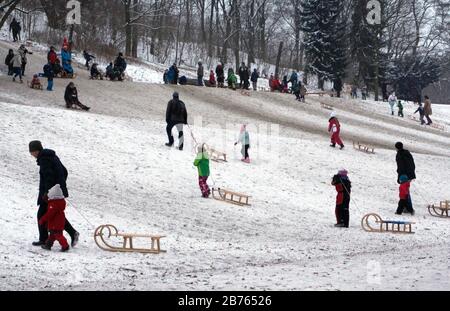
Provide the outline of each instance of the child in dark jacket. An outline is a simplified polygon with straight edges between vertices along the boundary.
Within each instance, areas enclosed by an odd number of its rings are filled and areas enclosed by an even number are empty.
[[[62,248],[61,251],[65,252],[69,250],[69,246],[67,241],[63,234],[63,232],[65,225],[65,214],[64,212],[66,205],[65,197],[59,184],[58,184],[51,188],[47,194],[48,198],[48,209],[46,213],[39,221],[39,225],[43,225],[47,222],[47,227],[50,234],[48,239],[45,245],[42,245],[42,248],[50,251],[55,241],[59,242]]]
[[[407,175],[401,175],[400,178],[399,196],[400,198],[396,214],[398,215],[402,215],[402,214],[405,210],[413,216],[415,212],[412,206],[413,205],[409,203],[410,189],[410,185],[411,183]]]
[[[342,227],[349,228],[349,209],[351,190],[351,182],[348,177],[348,172],[343,169],[338,172],[338,174],[333,176],[332,184],[335,188],[337,192],[335,213],[336,215],[337,223],[334,227]]]
[[[404,107],[401,101],[398,101],[398,116],[403,118],[404,116],[404,112],[403,114]]]
[[[416,114],[418,111],[420,116],[421,125],[424,125],[426,123],[424,119],[425,117],[425,113],[424,108],[421,102],[419,102],[419,106],[417,110],[416,110],[414,114]]]
[[[198,147],[198,153],[194,162],[194,166],[198,167],[199,183],[200,189],[204,198],[209,198],[211,192],[207,183],[207,180],[210,175],[209,161],[209,157],[207,151],[204,144],[202,144],[202,145]]]

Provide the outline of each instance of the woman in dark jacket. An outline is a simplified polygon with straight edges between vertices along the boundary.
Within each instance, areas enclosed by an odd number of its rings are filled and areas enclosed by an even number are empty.
[[[88,107],[82,104],[78,99],[78,95],[77,90],[73,82],[70,82],[66,88],[64,97],[65,99],[67,109],[68,108],[73,108],[73,105],[75,105],[86,111],[90,110],[90,107]]]
[[[8,67],[8,75],[11,76],[13,75],[13,69],[12,60],[14,56],[14,53],[12,49],[10,49],[5,59],[5,65],[9,66]]]

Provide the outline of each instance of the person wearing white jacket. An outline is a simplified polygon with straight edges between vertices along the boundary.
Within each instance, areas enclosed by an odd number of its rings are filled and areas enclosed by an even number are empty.
[[[23,83],[22,76],[22,59],[19,53],[15,53],[13,58],[12,58],[11,62],[13,69],[14,76],[13,77],[13,81],[15,82],[18,75],[20,79],[20,83]]]
[[[395,93],[396,92],[392,93],[388,99],[389,104],[391,109],[391,113],[394,117],[395,113],[394,108],[397,102],[397,98],[395,94]]]

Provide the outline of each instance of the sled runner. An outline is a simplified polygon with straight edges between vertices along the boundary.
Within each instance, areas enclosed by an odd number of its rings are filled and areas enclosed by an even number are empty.
[[[251,97],[251,92],[247,90],[241,90],[240,93],[241,95]]]
[[[160,249],[160,239],[166,236],[154,235],[132,234],[124,233],[120,233],[115,226],[111,225],[101,225],[95,230],[94,237],[96,243],[99,248],[106,251],[117,252],[126,252],[147,253],[158,254],[166,251]],[[136,238],[146,238],[151,240],[151,248],[134,248],[132,240]],[[117,247],[110,244],[108,240],[112,238],[117,238],[118,240],[123,239],[123,240],[120,246],[116,241]]]
[[[334,107],[326,104],[325,103],[321,103],[321,107],[328,110],[334,110]]]
[[[213,188],[212,191],[213,198],[217,200],[241,206],[250,206],[249,201],[250,196],[243,194],[238,193],[223,189],[219,188],[217,189]]]
[[[429,214],[436,217],[445,218],[450,218],[449,214],[450,208],[450,201],[443,201],[441,202],[440,202],[439,206],[434,205],[429,205],[428,208]]]
[[[68,79],[75,79],[77,74],[73,73],[70,74],[65,71],[63,71],[59,73],[55,76],[55,78]]]
[[[224,153],[216,150],[205,144],[205,148],[207,152],[209,157],[212,161],[219,162],[227,162],[227,154]]]
[[[354,149],[360,151],[371,154],[375,154],[375,148],[371,146],[366,145],[359,142],[353,142],[353,145]]]
[[[29,87],[33,89],[39,90],[43,90],[43,86],[42,84],[31,86],[31,82],[29,81],[27,81],[28,88]]]
[[[412,222],[400,221],[393,221],[383,220],[379,215],[375,214],[369,214],[364,216],[361,222],[362,228],[367,232],[377,232],[382,233],[386,232],[406,234],[413,234],[412,225],[416,223]],[[375,225],[373,227],[369,221],[374,221]]]

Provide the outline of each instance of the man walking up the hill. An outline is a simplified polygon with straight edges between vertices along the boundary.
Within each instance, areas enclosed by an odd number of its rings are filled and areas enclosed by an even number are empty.
[[[43,216],[47,213],[48,207],[48,195],[50,190],[56,185],[60,185],[62,191],[65,198],[69,196],[66,184],[68,174],[67,170],[53,150],[44,149],[40,141],[33,141],[29,143],[29,152],[37,160],[37,164],[40,168],[39,173],[40,177],[39,186],[39,194],[37,203],[39,207],[37,217],[39,222]],[[39,231],[39,241],[33,242],[33,246],[44,246],[49,237],[47,224],[38,225]],[[71,244],[73,248],[78,243],[79,235],[66,218],[65,222],[64,229],[70,236],[72,240]]]
[[[179,95],[176,91],[173,95],[173,100],[169,101],[166,112],[166,121],[167,125],[166,129],[169,141],[165,146],[172,147],[174,143],[174,138],[172,134],[172,130],[175,125],[179,133],[179,145],[178,149],[182,152],[184,145],[184,140],[183,125],[187,123],[187,117],[188,119],[187,110],[185,104],[179,99]]]
[[[13,19],[10,25],[10,32],[12,32],[13,36],[13,41],[16,42],[21,39],[20,38],[21,26],[19,22],[15,19],[17,18],[13,18]]]
[[[407,181],[411,181],[416,179],[415,168],[415,162],[413,157],[409,151],[405,150],[402,142],[398,142],[395,146],[397,150],[396,160],[397,164],[397,170],[398,178],[397,180],[398,184],[402,184],[401,177],[403,176],[407,176]],[[407,199],[408,203],[408,210],[413,210],[412,203],[410,192]]]

